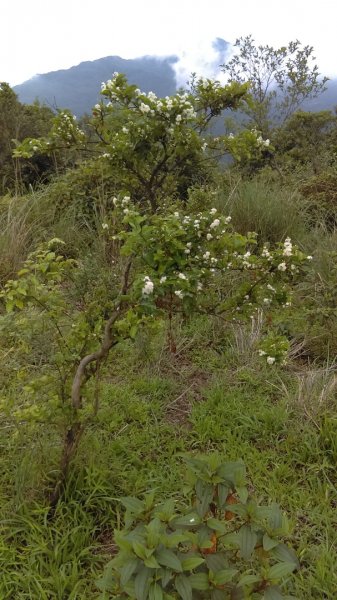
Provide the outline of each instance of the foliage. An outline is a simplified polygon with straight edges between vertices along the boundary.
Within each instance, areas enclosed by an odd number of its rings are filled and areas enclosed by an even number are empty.
[[[334,152],[334,147],[333,138],[336,132],[337,118],[329,111],[323,111],[314,113],[301,111],[296,111],[279,130],[277,130],[273,138],[273,143],[276,150],[276,156],[282,169],[290,169],[297,168],[302,165],[309,165],[314,173],[318,174],[326,164],[332,161]]]
[[[18,101],[17,96],[7,83],[1,82],[0,88],[0,191],[3,192],[9,189],[18,189],[20,186],[35,182],[47,172],[52,170],[52,159],[46,156],[32,157],[31,160],[23,165],[17,160],[13,161],[12,154],[15,142],[21,141],[29,136],[39,136],[47,134],[50,128],[53,113],[47,106],[42,106],[38,103],[31,105],[24,105]]]
[[[276,49],[271,46],[256,46],[253,37],[249,35],[238,39],[235,44],[237,52],[231,60],[222,66],[224,71],[229,77],[230,81],[249,82],[252,99],[251,103],[243,108],[250,120],[267,137],[273,124],[285,121],[307,98],[314,98],[325,90],[326,78],[320,78],[317,65],[314,65],[313,48],[309,46],[302,46],[299,41],[292,41],[287,45]]]
[[[202,78],[192,81],[191,93],[178,93],[173,96],[160,99],[152,92],[145,94],[133,85],[129,85],[124,75],[115,73],[112,79],[102,85],[103,102],[94,106],[91,123],[97,140],[87,139],[84,131],[80,129],[68,111],[61,111],[55,121],[49,138],[27,139],[15,149],[15,156],[28,158],[36,154],[47,154],[63,148],[67,152],[74,147],[85,153],[96,154],[99,161],[106,161],[117,178],[120,192],[128,193],[132,198],[155,211],[163,198],[175,196],[184,200],[191,185],[211,177],[213,156],[229,154],[238,160],[260,154],[265,142],[257,130],[245,131],[236,136],[227,135],[216,138],[202,136],[212,118],[217,116],[225,109],[238,110],[246,101],[247,85],[234,82],[222,87],[219,82]]]
[[[277,506],[261,507],[250,497],[245,481],[245,466],[239,462],[220,462],[214,455],[206,459],[192,458],[187,460],[192,476],[191,496],[187,506],[177,506],[172,498],[161,504],[155,503],[154,494],[147,495],[143,501],[133,497],[122,498],[121,501],[126,508],[125,527],[122,531],[115,531],[115,540],[119,549],[117,556],[108,564],[104,578],[100,582],[100,590],[113,592],[112,597],[145,600],[149,598],[190,600],[194,598],[263,598],[268,599],[285,598],[278,585],[298,567],[297,559],[288,546],[280,542],[280,537],[289,535],[289,525]]]

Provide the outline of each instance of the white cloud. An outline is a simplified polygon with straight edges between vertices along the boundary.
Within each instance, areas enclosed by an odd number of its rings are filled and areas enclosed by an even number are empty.
[[[69,67],[85,60],[93,60],[104,56],[115,55],[130,58],[147,54],[158,55],[180,54],[179,77],[183,78],[193,70],[213,69],[217,58],[211,41],[219,37],[233,43],[237,37],[251,33],[259,43],[282,45],[295,38],[314,46],[320,70],[327,74],[337,73],[337,67],[334,57],[335,24],[337,20],[337,7],[334,0],[321,0],[318,4],[312,0],[284,0],[282,4],[277,0],[241,0],[237,2],[222,0],[155,0],[119,2],[115,0],[100,0],[95,3],[90,0],[14,0],[0,0],[0,19],[1,25],[0,48],[0,81],[7,81],[13,85],[29,78],[36,74]]]

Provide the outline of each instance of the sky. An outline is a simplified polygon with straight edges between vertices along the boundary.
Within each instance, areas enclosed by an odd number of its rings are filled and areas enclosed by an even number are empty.
[[[201,75],[208,75],[208,70],[217,58],[211,42],[220,37],[233,44],[238,37],[252,34],[257,43],[277,47],[296,39],[313,46],[320,72],[328,76],[337,76],[337,43],[336,38],[337,0],[185,0],[0,0],[0,80],[16,85],[36,75],[59,69],[65,69],[84,61],[115,55],[125,58],[133,58],[146,55],[166,56],[176,54],[181,58],[177,68],[180,79],[194,71]]]

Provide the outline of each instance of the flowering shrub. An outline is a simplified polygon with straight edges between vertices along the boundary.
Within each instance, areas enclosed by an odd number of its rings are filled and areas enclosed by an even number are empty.
[[[61,111],[56,118],[49,137],[38,140],[26,140],[15,149],[15,156],[27,158],[36,153],[50,153],[63,148],[75,147],[98,155],[97,161],[107,161],[118,178],[120,188],[145,205],[149,204],[153,212],[157,209],[162,198],[178,193],[181,198],[186,197],[188,187],[197,180],[209,178],[212,159],[229,153],[237,161],[260,155],[264,147],[269,145],[269,140],[263,140],[258,130],[244,131],[235,136],[225,135],[215,138],[207,133],[207,127],[212,118],[218,116],[225,109],[238,110],[248,99],[248,84],[233,83],[223,86],[217,81],[202,78],[193,81],[190,91],[159,99],[152,91],[146,94],[133,85],[129,85],[123,74],[115,73],[112,79],[102,84],[102,101],[94,106],[90,124],[95,133],[96,143],[92,139],[88,140],[68,111]]]
[[[107,598],[131,598],[139,600],[207,599],[216,600],[247,598],[263,598],[267,600],[279,600],[291,597],[283,595],[284,584],[294,570],[298,568],[298,562],[294,552],[279,538],[289,535],[289,526],[286,518],[276,505],[260,507],[249,494],[245,479],[245,468],[242,462],[220,462],[214,455],[206,458],[194,458],[186,459],[190,470],[190,486],[187,506],[170,499],[162,503],[156,503],[153,493],[146,495],[143,501],[132,497],[121,498],[121,502],[126,508],[124,529],[115,532],[115,541],[119,550],[116,557],[107,565],[103,578],[97,583]]]
[[[250,317],[261,307],[267,312],[278,306],[285,308],[290,305],[290,294],[293,283],[300,274],[302,265],[309,259],[288,238],[273,250],[264,245],[261,251],[256,246],[256,235],[243,236],[233,231],[230,216],[222,216],[215,207],[192,215],[185,211],[164,208],[155,214],[142,214],[128,197],[114,199],[115,208],[114,217],[118,214],[126,228],[116,235],[107,222],[102,224],[104,235],[120,239],[122,254],[137,257],[137,273],[129,298],[134,309],[138,315],[155,315],[165,312],[171,315],[176,312],[182,312],[189,315],[196,312],[225,316],[234,320]],[[268,364],[285,359],[286,339],[278,338],[278,351],[274,348]],[[232,289],[229,295],[225,283],[229,276]],[[266,351],[261,347],[260,354]]]

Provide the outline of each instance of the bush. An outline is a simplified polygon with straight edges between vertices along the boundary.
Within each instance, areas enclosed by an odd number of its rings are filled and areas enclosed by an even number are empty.
[[[189,504],[177,503],[171,498],[160,504],[155,502],[153,493],[147,494],[143,501],[132,497],[121,498],[122,503],[126,508],[124,530],[115,532],[115,541],[119,549],[117,556],[108,564],[104,576],[98,583],[100,589],[115,598],[133,598],[139,600],[155,600],[180,598],[187,600],[194,598],[218,600],[240,598],[263,598],[271,600],[284,598],[280,584],[299,566],[296,556],[288,546],[280,541],[279,536],[289,534],[287,520],[276,505],[261,508],[249,495],[245,480],[245,468],[242,462],[221,463],[215,455],[206,459],[188,458],[190,486],[186,493]]]

